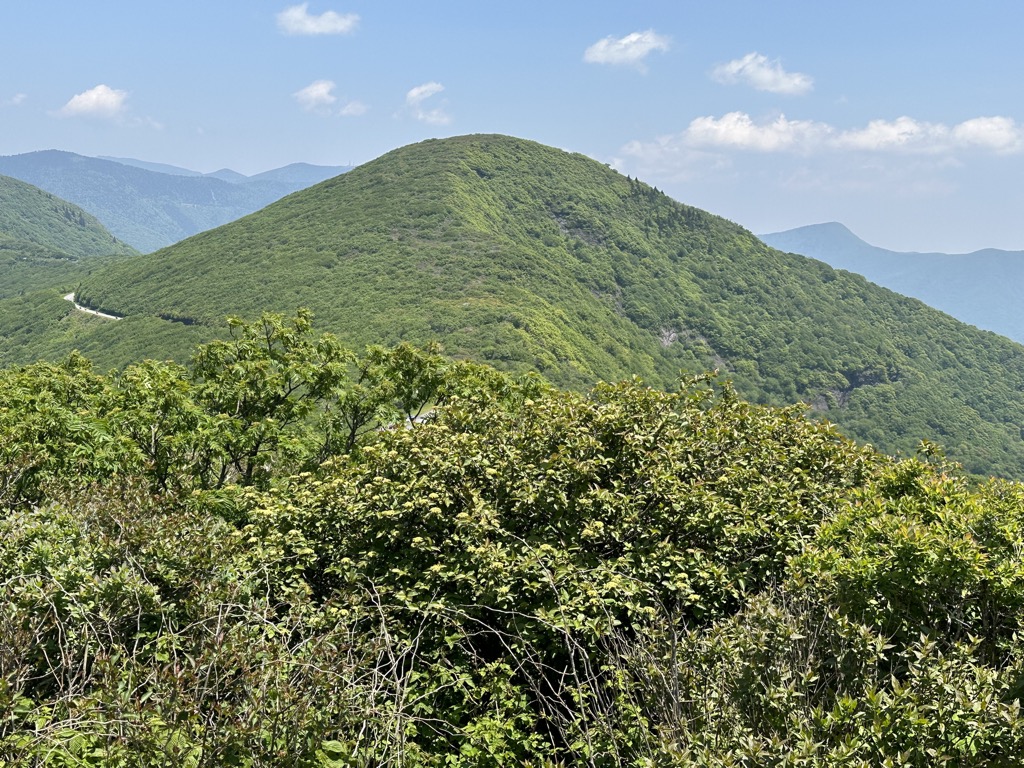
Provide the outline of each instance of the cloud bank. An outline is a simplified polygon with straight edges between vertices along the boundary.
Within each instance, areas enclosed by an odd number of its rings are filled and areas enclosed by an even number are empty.
[[[697,117],[681,132],[625,143],[611,163],[619,170],[661,180],[735,183],[749,172],[775,177],[789,191],[828,190],[832,192],[879,193],[923,200],[949,191],[945,175],[950,169],[962,168],[979,155],[1001,158],[1024,153],[1024,126],[1005,116],[980,116],[954,124],[933,123],[904,116],[891,120],[870,120],[866,125],[844,128],[820,121],[791,119],[781,115],[759,120],[739,110],[722,115]]]
[[[668,51],[670,47],[670,38],[655,33],[652,29],[642,32],[635,32],[620,38],[609,36],[589,46],[584,53],[583,60],[588,63],[631,66],[642,70],[645,69],[644,59],[654,51]]]
[[[348,34],[353,32],[359,21],[360,17],[356,14],[340,14],[334,11],[327,11],[319,15],[309,14],[309,3],[304,3],[288,7],[277,15],[277,27],[286,35],[321,35]]]
[[[784,115],[780,115],[772,121],[759,124],[754,122],[747,113],[731,112],[720,118],[700,117],[693,120],[679,139],[686,145],[696,147],[725,147],[767,152],[805,149],[819,144],[828,137],[832,130],[827,124],[800,120],[788,120]]]
[[[741,58],[716,66],[711,73],[712,79],[723,84],[745,84],[761,91],[787,95],[799,95],[809,92],[813,87],[813,79],[804,73],[785,72],[779,60],[770,61],[766,56],[753,51]]]
[[[972,150],[980,150],[1006,154],[1024,150],[1024,128],[1009,117],[995,116],[973,118],[952,126],[921,121],[905,116],[892,120],[872,120],[865,127],[842,130],[823,122],[787,119],[783,114],[768,120],[756,121],[744,112],[735,111],[719,117],[707,116],[695,118],[683,132],[647,142],[632,141],[623,148],[624,154],[652,159],[656,155],[678,155],[681,150],[737,150],[765,153],[788,152],[796,153],[851,152],[892,153],[936,155]]]

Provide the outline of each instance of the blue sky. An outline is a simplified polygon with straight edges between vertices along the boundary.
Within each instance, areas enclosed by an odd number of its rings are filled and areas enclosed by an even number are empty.
[[[589,155],[657,186],[681,201],[721,214],[759,233],[837,219],[874,244],[902,250],[1024,249],[1024,48],[1019,42],[1024,6],[1018,2],[771,2],[767,0],[592,2],[406,2],[221,0],[161,2],[9,0],[0,4],[0,155],[54,148],[86,154],[130,157],[206,171],[227,167],[249,174],[298,161],[329,165],[362,163],[393,148],[430,137],[489,131],[516,135]]]

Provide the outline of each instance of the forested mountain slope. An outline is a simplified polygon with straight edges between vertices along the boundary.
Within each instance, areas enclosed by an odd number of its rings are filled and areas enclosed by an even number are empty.
[[[7,176],[0,176],[0,237],[9,242],[15,241],[43,248],[70,258],[74,258],[121,253],[134,253],[134,249],[117,239],[94,217],[77,206],[32,185]]]
[[[741,393],[760,402],[809,402],[853,435],[889,451],[910,451],[923,436],[940,442],[972,471],[1023,476],[1024,348],[816,261],[776,251],[731,222],[673,200],[588,158],[510,137],[480,135],[430,141],[400,149],[238,221],[158,252],[110,267],[84,280],[78,295],[91,306],[131,317],[176,320],[194,335],[219,326],[223,315],[311,307],[321,325],[352,345],[438,339],[452,355],[484,360],[516,373],[534,369],[558,384],[578,387],[637,374],[659,386],[672,386],[680,370],[718,369],[735,380]]]
[[[68,281],[76,282],[83,273],[82,263],[103,256],[135,254],[134,249],[117,239],[93,217],[77,206],[24,182],[0,175],[0,298],[17,295],[27,290],[64,284]]]
[[[1024,252],[987,249],[964,254],[897,252],[871,245],[859,238],[842,224],[830,222],[759,236],[773,247],[824,261],[834,268],[852,271],[878,284],[902,294],[916,298],[965,322],[1005,335],[1019,342],[1024,342]]]

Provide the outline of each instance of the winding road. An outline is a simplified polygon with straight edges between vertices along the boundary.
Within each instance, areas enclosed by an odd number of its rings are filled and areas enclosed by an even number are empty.
[[[107,319],[116,320],[124,319],[122,317],[105,313],[85,307],[75,302],[75,295],[73,292],[63,296],[64,300],[71,302],[76,310],[93,315]]]

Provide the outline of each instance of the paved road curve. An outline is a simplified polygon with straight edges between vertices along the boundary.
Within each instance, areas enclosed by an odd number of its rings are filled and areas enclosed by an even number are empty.
[[[71,302],[76,310],[104,318],[114,320],[124,319],[122,317],[105,313],[85,307],[75,302],[75,293],[69,293],[62,298],[67,301]]]

